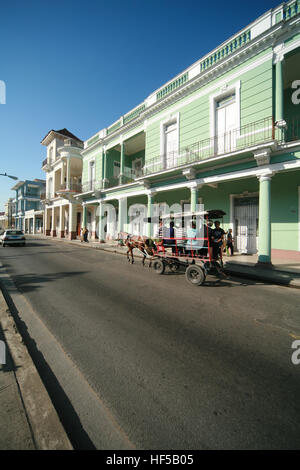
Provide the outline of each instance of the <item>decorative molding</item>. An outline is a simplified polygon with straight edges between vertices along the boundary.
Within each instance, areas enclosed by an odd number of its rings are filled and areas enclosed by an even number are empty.
[[[146,190],[145,193],[147,196],[148,197],[154,197],[157,193],[157,191],[152,189],[148,189],[150,190]]]
[[[287,128],[287,124],[285,120],[283,119],[279,120],[275,122],[275,127],[279,128],[280,129],[285,129]]]
[[[271,148],[265,148],[257,151],[253,152],[254,157],[258,166],[269,165],[270,163]]]
[[[268,171],[265,173],[263,173],[259,175],[257,175],[257,177],[260,182],[267,181],[271,180],[272,178],[275,174],[274,170],[272,173],[272,171]]]
[[[284,43],[281,43],[277,45],[273,48],[273,64],[275,64],[284,60]]]
[[[143,182],[145,190],[146,189],[150,189],[151,185],[149,181],[148,180],[144,180]]]
[[[186,177],[188,179],[186,180],[191,180],[195,179],[196,175],[196,171],[195,168],[191,167],[192,168],[187,168],[183,170],[182,171],[182,175]]]

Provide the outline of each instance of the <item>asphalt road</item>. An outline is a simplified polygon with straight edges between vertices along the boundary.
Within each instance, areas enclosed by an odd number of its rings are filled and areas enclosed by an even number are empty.
[[[184,274],[166,274],[160,277],[147,267],[143,269],[139,258],[134,265],[128,264],[125,257],[57,241],[32,239],[25,248],[13,247],[0,248],[1,274],[7,273],[13,279],[18,291],[7,285],[41,373],[73,443],[78,448],[118,449],[300,449],[300,367],[292,364],[292,342],[300,336],[300,290],[237,279],[218,280],[208,276],[205,286],[195,287],[187,283]]]

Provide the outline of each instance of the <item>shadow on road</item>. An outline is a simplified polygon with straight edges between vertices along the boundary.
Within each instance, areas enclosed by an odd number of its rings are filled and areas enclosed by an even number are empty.
[[[208,274],[202,287],[226,287],[231,288],[245,286],[245,287],[249,286],[260,285],[272,285],[272,282],[265,281],[246,278],[236,275],[236,276],[223,273],[220,274],[214,273]],[[162,276],[180,276],[185,275],[185,269],[181,269],[176,272],[173,272],[167,269]],[[161,276],[157,275],[158,279]]]
[[[8,267],[6,267],[6,272],[10,275],[14,282],[17,286],[19,290],[25,293],[41,288],[43,283],[56,281],[62,279],[69,278],[71,277],[85,274],[86,272],[83,271],[69,272],[51,273],[42,275],[38,275],[34,273],[24,274],[19,275],[12,273]]]
[[[36,256],[41,256],[47,254],[61,254],[78,253],[78,251],[76,250],[68,250],[60,251],[54,250],[56,251],[47,251],[41,252],[41,251],[34,253],[32,252],[28,253],[15,253],[10,256],[5,256],[0,259],[4,260],[3,259],[7,260],[18,259],[22,257],[26,257],[31,256],[29,257]],[[1,256],[1,251],[0,254]]]

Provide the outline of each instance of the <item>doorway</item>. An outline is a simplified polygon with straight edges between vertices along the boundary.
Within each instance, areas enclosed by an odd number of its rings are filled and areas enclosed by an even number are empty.
[[[234,199],[234,219],[235,247],[238,252],[242,254],[255,254],[258,250],[258,229],[259,211],[258,196],[251,197],[242,197]]]

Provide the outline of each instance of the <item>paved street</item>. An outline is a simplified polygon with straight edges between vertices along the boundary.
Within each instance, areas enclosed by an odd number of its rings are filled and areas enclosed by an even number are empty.
[[[26,247],[0,248],[1,273],[10,275],[22,296],[5,280],[22,322],[26,322],[26,335],[50,394],[73,443],[78,448],[196,449],[300,449],[300,367],[291,363],[292,341],[300,336],[300,290],[237,279],[218,280],[209,276],[204,287],[194,287],[188,284],[183,274],[166,274],[160,277],[147,267],[143,269],[139,258],[132,267],[124,257],[55,241],[31,239]]]

